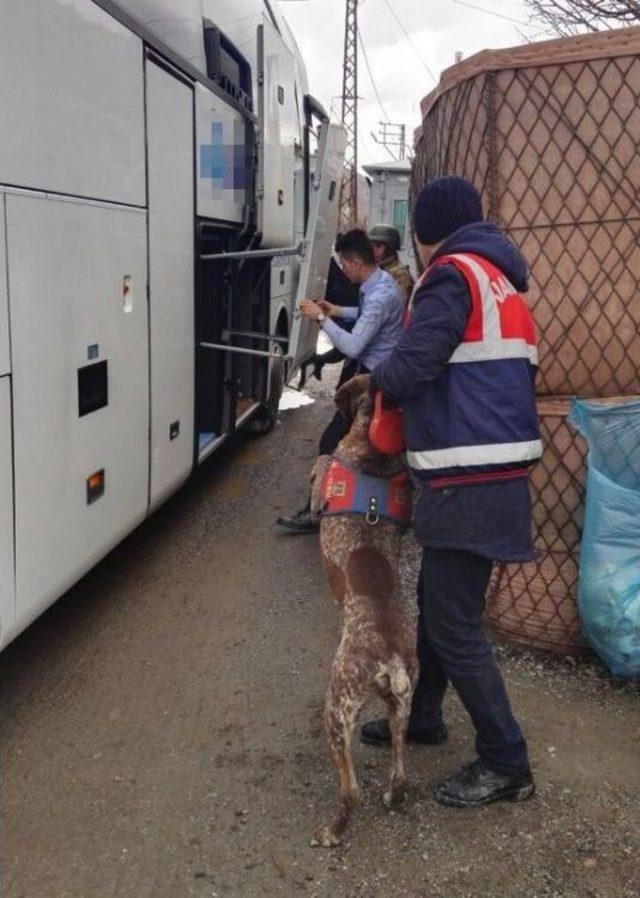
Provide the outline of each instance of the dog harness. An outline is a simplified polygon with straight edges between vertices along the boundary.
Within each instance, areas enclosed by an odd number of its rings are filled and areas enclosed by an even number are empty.
[[[409,525],[411,517],[411,497],[408,473],[402,472],[388,479],[375,477],[360,472],[335,455],[330,459],[322,481],[320,515],[362,515],[368,524],[375,525],[382,519],[389,520],[405,529]]]

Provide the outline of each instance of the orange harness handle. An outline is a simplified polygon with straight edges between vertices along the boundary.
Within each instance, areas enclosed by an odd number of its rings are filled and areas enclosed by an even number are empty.
[[[383,407],[381,392],[377,390],[374,401],[374,413],[369,426],[369,439],[375,450],[383,454],[394,455],[399,454],[405,450],[406,446],[402,411],[398,408],[387,408]]]

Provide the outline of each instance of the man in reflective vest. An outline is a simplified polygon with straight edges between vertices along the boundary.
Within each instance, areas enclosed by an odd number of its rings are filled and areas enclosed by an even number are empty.
[[[494,224],[484,221],[480,196],[470,183],[459,177],[445,177],[429,182],[418,195],[414,216],[414,229],[425,270],[411,298],[408,326],[390,356],[372,373],[370,388],[403,407],[409,467],[420,488],[414,527],[423,551],[418,597],[420,613],[418,647],[421,672],[413,703],[407,738],[432,745],[447,739],[441,704],[449,681],[456,689],[476,728],[476,759],[438,785],[435,797],[446,805],[475,806],[502,799],[523,800],[534,792],[525,739],[511,709],[504,684],[483,629],[484,602],[493,562],[530,561],[534,556],[531,539],[531,504],[527,473],[542,453],[534,390],[537,359],[534,322],[522,294],[527,289],[528,271],[521,253]],[[363,742],[385,744],[390,740],[386,721],[373,721],[362,728]]]

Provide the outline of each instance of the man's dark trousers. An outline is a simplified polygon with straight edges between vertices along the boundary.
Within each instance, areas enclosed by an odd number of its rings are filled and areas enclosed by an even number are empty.
[[[424,548],[418,588],[419,619],[418,630],[418,654],[420,665],[420,678],[413,700],[411,725],[420,728],[435,728],[442,724],[442,701],[449,681],[454,687],[477,729],[476,750],[479,757],[491,768],[500,772],[529,770],[526,742],[512,713],[502,678],[483,628],[485,597],[492,566],[491,560],[465,551],[446,549]]]
[[[340,412],[336,412],[322,434],[319,442],[318,455],[331,455],[335,450],[338,444],[348,432],[350,428],[350,424]],[[356,375],[369,373],[369,369],[362,365],[357,360],[347,359],[344,364],[337,387],[338,389],[346,382]]]

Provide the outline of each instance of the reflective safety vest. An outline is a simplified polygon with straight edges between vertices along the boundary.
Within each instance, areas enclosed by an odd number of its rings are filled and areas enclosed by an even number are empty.
[[[463,337],[442,374],[428,386],[425,396],[404,405],[409,466],[425,479],[463,476],[468,482],[492,480],[491,474],[530,466],[542,455],[542,449],[535,400],[534,380],[538,363],[535,324],[525,300],[500,269],[488,260],[473,253],[457,253],[440,257],[426,271],[416,286],[409,309],[411,315],[416,294],[436,266],[452,265],[463,275],[470,292],[471,312]]]

